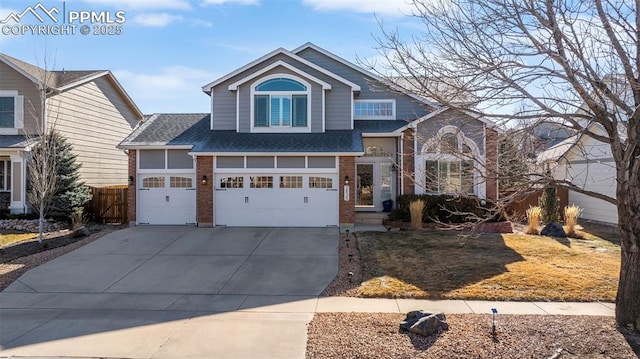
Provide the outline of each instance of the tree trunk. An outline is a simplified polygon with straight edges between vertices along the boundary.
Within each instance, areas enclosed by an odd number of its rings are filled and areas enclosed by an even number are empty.
[[[636,323],[640,318],[640,253],[622,250],[622,257],[619,284],[616,302],[616,318],[618,325],[625,327],[629,325],[634,325],[636,330],[640,330]]]
[[[39,243],[42,243],[43,239],[44,223],[44,216],[43,214],[44,208],[41,204],[40,209],[39,221],[38,225],[39,229],[39,234],[38,239]]]

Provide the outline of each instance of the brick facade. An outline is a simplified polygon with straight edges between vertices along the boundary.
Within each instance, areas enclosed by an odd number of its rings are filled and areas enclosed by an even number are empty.
[[[213,162],[213,156],[198,156],[196,163],[196,200],[197,204],[196,213],[196,220],[199,227],[206,227],[213,226],[213,221],[214,215],[213,210],[213,193],[214,185]],[[202,183],[203,176],[207,176],[207,184]]]
[[[356,181],[355,172],[355,157],[351,156],[339,156],[339,176],[338,180],[339,196],[339,222],[341,231],[348,230],[353,231],[355,220],[355,185]],[[344,194],[345,178],[347,175],[349,179],[349,192],[348,201],[344,201]]]
[[[401,156],[402,164],[402,185],[401,194],[411,194],[415,193],[414,173],[415,163],[414,134],[414,130],[410,129],[403,132],[402,144],[403,152]]]
[[[498,133],[494,129],[486,128],[486,171],[487,175],[486,184],[486,198],[489,200],[496,200],[498,197],[498,181],[497,177],[498,161],[498,151],[497,147],[498,137]]]
[[[133,178],[133,181],[129,181],[127,193],[127,198],[128,204],[127,213],[128,221],[130,225],[135,225],[137,220],[136,213],[136,204],[137,171],[136,150],[128,150],[128,174],[129,178]]]

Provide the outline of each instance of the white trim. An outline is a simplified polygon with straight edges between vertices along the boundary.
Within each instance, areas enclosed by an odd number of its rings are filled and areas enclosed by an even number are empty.
[[[304,79],[289,74],[279,73],[260,78],[251,84],[250,93],[250,133],[311,133],[312,111],[311,105],[312,103],[312,86]],[[269,100],[272,94],[278,96],[307,95],[307,126],[303,127],[293,127],[293,110],[291,114],[291,126],[271,126],[270,112],[268,115],[268,127],[255,127],[254,112],[254,97],[257,95],[269,95]],[[256,93],[255,87],[262,83],[275,78],[287,78],[301,83],[306,86],[307,91],[260,91]],[[239,96],[236,102],[239,103]],[[321,112],[324,114],[324,107]],[[291,99],[291,104],[293,107],[293,102]],[[237,111],[239,115],[239,106]]]
[[[145,169],[141,169],[137,168],[137,174],[172,174],[179,173],[192,174],[196,173],[196,169]]]
[[[416,128],[418,124],[419,124],[440,114],[448,110],[452,110],[459,111],[479,121],[495,130],[499,133],[504,133],[504,130],[500,128],[497,124],[489,120],[470,111],[466,110],[458,109],[454,109],[450,107],[441,107],[436,110],[422,117],[417,119],[402,127],[393,132],[401,132],[409,128]]]
[[[351,87],[353,91],[360,91],[360,86],[321,67],[305,59],[300,57],[289,51],[283,48],[279,48],[275,50],[224,76],[202,87],[203,92],[210,93],[211,89],[215,86],[243,72],[248,69],[257,65],[279,54],[282,54],[316,70],[330,77]]]
[[[323,173],[321,174],[332,173],[337,174],[339,169],[333,168],[216,168],[215,174],[220,174],[239,173],[246,174],[248,173],[265,174],[271,173],[276,174],[284,174],[288,173],[295,174],[306,174]]]
[[[398,191],[402,196],[404,193],[404,160],[405,157],[404,152],[404,133],[403,131],[400,135],[399,148],[399,154],[396,156],[399,156],[398,161],[399,159],[400,177],[400,191]]]
[[[352,110],[353,111],[352,118],[355,120],[396,120],[396,99],[358,99],[353,101]],[[388,116],[355,116],[355,105],[359,103],[392,103],[392,115]]]
[[[210,130],[213,130],[214,117],[213,113],[214,105],[214,96],[213,91],[212,89],[210,96],[210,103],[211,107],[210,114]],[[235,125],[237,126],[237,124]],[[237,131],[237,127],[236,128]]]
[[[19,135],[19,129],[24,129],[24,96],[20,95],[17,90],[0,90],[0,97],[12,97],[14,104],[14,122],[13,127],[6,127],[0,128],[0,135]]]
[[[238,86],[238,90],[236,92],[236,132],[240,132],[240,90]],[[250,122],[253,115],[252,116],[253,111],[253,98],[251,98],[250,101]],[[253,127],[251,122],[250,124],[250,129]],[[213,112],[213,108],[212,106],[212,110]]]
[[[269,71],[270,71],[279,66],[281,66],[293,72],[299,76],[304,77],[323,86],[323,90],[331,90],[332,86],[329,84],[299,69],[281,60],[279,60],[253,73],[252,74],[237,81],[228,86],[228,90],[233,91],[237,90],[238,86],[239,86],[260,76]]]

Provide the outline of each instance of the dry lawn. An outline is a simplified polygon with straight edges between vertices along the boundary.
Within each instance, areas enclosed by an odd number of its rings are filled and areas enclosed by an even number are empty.
[[[615,240],[606,240],[594,233],[581,233],[585,239],[564,239],[516,234],[470,236],[464,237],[455,232],[433,231],[415,231],[411,232],[370,233],[359,236],[360,248],[363,261],[363,281],[357,291],[358,295],[364,297],[395,297],[445,299],[525,300],[546,301],[614,301],[620,267],[620,248]]]
[[[1,231],[0,234],[0,247],[2,247],[35,238],[37,237],[37,233],[13,233],[5,231]]]

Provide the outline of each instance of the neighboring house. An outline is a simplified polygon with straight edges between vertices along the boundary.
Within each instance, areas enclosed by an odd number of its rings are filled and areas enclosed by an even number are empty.
[[[610,146],[591,137],[587,134],[578,134],[568,138],[543,152],[538,155],[538,163],[542,166],[542,170],[550,170],[554,178],[560,180],[566,180],[585,190],[600,193],[616,199],[616,174],[615,163],[612,156]],[[581,218],[614,224],[618,224],[617,207],[611,203],[574,191],[569,191],[568,203],[576,205],[583,209]],[[588,129],[594,133],[606,135],[598,125],[591,125]]]
[[[88,185],[98,187],[127,183],[127,154],[115,147],[142,119],[143,115],[109,70],[90,71],[48,71],[0,53],[0,207],[11,209],[11,213],[22,213],[28,211],[26,192],[28,184],[27,163],[36,136],[52,126],[72,143],[78,161],[82,166],[80,170],[81,178]]]
[[[290,51],[280,48],[204,86],[203,91],[211,97],[211,112],[204,114],[153,114],[118,146],[129,151],[129,217],[133,224],[175,224],[196,223],[201,226],[340,226],[343,230],[353,227],[358,212],[381,212],[385,201],[407,193],[468,193],[484,198],[495,198],[497,191],[496,179],[486,182],[483,175],[496,170],[496,133],[489,122],[433,104],[419,97],[385,89],[384,82],[373,74],[311,43]],[[461,160],[456,152],[475,155],[477,162]]]

